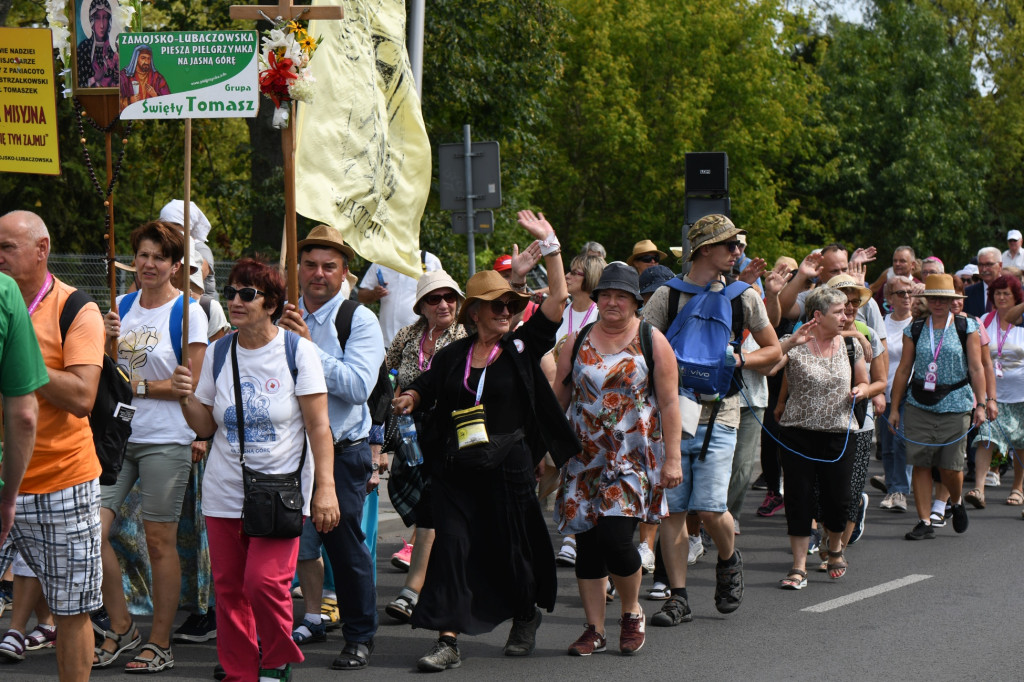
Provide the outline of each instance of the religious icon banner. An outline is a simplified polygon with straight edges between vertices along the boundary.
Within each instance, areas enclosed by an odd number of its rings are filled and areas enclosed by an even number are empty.
[[[165,119],[255,117],[258,111],[259,99],[257,56],[258,44],[256,31],[231,31],[123,33],[118,40],[118,53],[122,67],[119,72],[118,90],[121,119]]]

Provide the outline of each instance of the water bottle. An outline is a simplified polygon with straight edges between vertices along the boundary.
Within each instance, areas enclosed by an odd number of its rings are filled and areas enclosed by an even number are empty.
[[[417,432],[414,420],[411,415],[406,414],[398,416],[398,428],[401,441],[404,447],[400,449],[407,464],[411,466],[417,466],[423,463],[422,452],[418,442]]]

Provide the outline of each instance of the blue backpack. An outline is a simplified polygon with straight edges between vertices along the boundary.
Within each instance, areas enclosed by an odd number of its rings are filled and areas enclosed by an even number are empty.
[[[182,340],[183,296],[179,295],[175,299],[171,312],[169,323],[169,330],[173,349],[178,365],[182,365]],[[134,304],[140,292],[136,291],[125,295],[118,304],[118,315],[122,320]],[[190,303],[195,301],[191,297]]]
[[[737,349],[742,341],[743,317],[739,296],[751,285],[736,280],[720,290],[711,290],[712,283],[702,287],[677,277],[665,283],[670,289],[669,316],[678,309],[679,292],[694,296],[672,320],[665,335],[673,349],[680,368],[680,385],[707,399],[716,396],[727,397],[739,391],[739,383],[733,379],[736,366],[727,350],[731,345]]]

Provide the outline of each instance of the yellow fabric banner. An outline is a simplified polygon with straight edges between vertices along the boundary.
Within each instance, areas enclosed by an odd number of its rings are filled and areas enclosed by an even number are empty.
[[[431,178],[431,153],[405,43],[407,33],[404,0],[341,0],[345,15],[342,21],[310,21],[309,34],[324,38],[311,61],[317,89],[312,104],[300,104],[297,117],[296,198],[298,213],[341,230],[344,239],[363,257],[418,279],[420,275],[419,224],[429,194]],[[314,0],[313,5],[339,4]]]

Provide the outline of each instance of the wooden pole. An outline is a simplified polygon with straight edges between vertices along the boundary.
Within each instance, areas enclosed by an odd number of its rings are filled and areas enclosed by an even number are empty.
[[[190,241],[191,172],[192,120],[186,117],[184,132],[184,205],[183,209],[184,247],[184,255],[182,272],[183,284],[183,294],[182,336],[181,345],[182,352],[181,365],[188,367],[189,343],[190,263]],[[181,405],[187,404],[188,398],[183,396],[180,400]]]
[[[299,293],[297,271],[297,232],[295,178],[294,164],[295,158],[295,138],[294,134],[295,106],[294,102],[288,102],[290,111],[289,124],[282,132],[282,148],[284,160],[285,195],[285,240],[286,244],[287,300],[298,305]]]
[[[107,232],[105,236],[107,240],[108,272],[108,283],[110,294],[110,310],[116,310],[116,298],[117,294],[116,281],[116,269],[113,264],[116,256],[116,249],[114,223],[114,197],[112,191],[105,201],[107,224]],[[107,186],[109,187],[113,177],[112,146],[112,132],[108,131],[105,135],[106,169]],[[107,345],[107,353],[112,359],[117,360],[117,339],[110,339]]]

